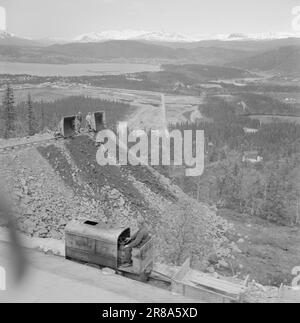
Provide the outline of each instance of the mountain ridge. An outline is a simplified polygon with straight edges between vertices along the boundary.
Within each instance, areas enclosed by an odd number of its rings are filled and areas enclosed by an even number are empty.
[[[172,43],[179,43],[183,45],[189,43],[194,43],[210,41],[232,42],[255,41],[280,40],[291,38],[296,38],[300,39],[300,33],[271,32],[267,33],[245,34],[241,33],[221,34],[210,34],[190,36],[179,33],[159,31],[131,30],[105,30],[107,31],[85,33],[77,36],[72,39],[54,38],[50,38],[32,39],[15,35],[6,31],[0,31],[0,45],[7,44],[12,45],[16,45],[16,42],[29,45],[44,46],[51,45],[57,43],[76,43],[103,42],[113,40],[131,40],[151,42]]]
[[[300,38],[300,34],[296,33],[273,32],[267,33],[245,34],[240,33],[207,35],[189,36],[179,33],[172,33],[159,31],[127,30],[118,31],[116,30],[106,30],[108,31],[86,33],[78,36],[73,39],[74,42],[98,42],[110,40],[137,40],[152,41],[175,42],[196,42],[208,40],[234,41],[241,40],[260,40],[281,39],[293,37]]]
[[[254,71],[257,70],[274,72],[287,74],[290,75],[300,75],[300,46],[287,46],[278,48],[247,58],[232,62],[226,65],[230,66]]]

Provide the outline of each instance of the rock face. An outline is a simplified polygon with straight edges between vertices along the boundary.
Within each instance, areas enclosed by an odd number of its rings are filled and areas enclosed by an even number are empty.
[[[97,148],[92,140],[86,136],[81,136],[73,139],[37,145],[38,146],[0,154],[0,161],[1,165],[0,176],[4,178],[7,184],[7,189],[11,195],[19,229],[29,235],[44,238],[64,239],[64,227],[71,219],[90,219],[122,225],[130,226],[135,229],[137,215],[142,215],[146,220],[157,242],[157,251],[163,258],[172,263],[181,262],[183,258],[193,253],[198,254],[196,261],[200,262],[214,250],[219,250],[221,254],[228,254],[228,250],[224,253],[226,242],[225,233],[229,225],[207,207],[186,196],[177,186],[171,185],[169,180],[150,167],[142,166],[133,167],[101,166],[96,163],[96,154]],[[189,241],[183,246],[180,242]]]

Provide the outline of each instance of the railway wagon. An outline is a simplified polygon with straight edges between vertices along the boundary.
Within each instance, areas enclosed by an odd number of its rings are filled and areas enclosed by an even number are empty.
[[[63,137],[64,138],[68,138],[76,136],[75,121],[76,123],[76,115],[72,115],[74,116],[64,116],[59,123],[58,128],[59,135]],[[102,130],[106,127],[106,116],[105,111],[97,111],[92,113],[91,114],[91,131],[92,131],[96,133]]]
[[[114,269],[119,273],[137,276],[142,280],[146,280],[149,276],[153,268],[153,237],[136,248],[132,248],[132,252],[125,248],[125,240],[131,236],[130,228],[126,227],[116,227],[89,220],[72,221],[66,226],[65,233],[65,253],[67,259],[88,263],[102,267],[108,267]]]

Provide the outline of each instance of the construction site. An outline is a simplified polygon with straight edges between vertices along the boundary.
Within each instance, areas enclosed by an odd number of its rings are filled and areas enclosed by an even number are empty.
[[[235,230],[233,224],[216,214],[215,209],[197,201],[183,192],[172,180],[148,165],[136,166],[100,166],[96,160],[97,143],[94,134],[105,127],[105,112],[93,112],[90,130],[75,128],[76,116],[63,117],[57,131],[18,139],[1,140],[0,149],[0,175],[7,189],[16,218],[17,228],[23,238],[26,250],[32,260],[33,271],[41,271],[45,265],[50,273],[80,282],[87,282],[95,288],[91,292],[88,287],[83,294],[71,293],[75,286],[62,294],[58,286],[44,295],[43,287],[38,287],[38,278],[32,280],[29,289],[18,297],[19,301],[43,301],[47,300],[58,301],[99,301],[96,286],[110,293],[107,298],[113,302],[237,302],[299,302],[299,290],[283,284],[279,287],[263,286],[248,276],[242,277],[233,274],[224,276],[218,273],[218,269],[227,266],[228,259],[234,259],[241,251],[236,243],[229,238],[229,231]],[[151,233],[151,240],[136,249],[128,256],[124,248],[124,241],[136,230],[139,216],[144,219]],[[8,241],[6,229],[1,227],[0,236],[2,241]],[[132,259],[132,266],[124,266],[128,257]],[[132,287],[139,290],[134,296],[129,291]],[[37,283],[36,294],[28,292]],[[8,297],[0,300],[9,301]],[[17,296],[13,292],[11,298]]]

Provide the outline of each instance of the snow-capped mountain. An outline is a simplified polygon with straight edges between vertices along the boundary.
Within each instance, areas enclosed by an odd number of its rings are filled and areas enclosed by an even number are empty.
[[[245,34],[236,33],[228,35],[227,38],[225,35],[225,39],[223,38],[222,40],[264,40],[281,39],[293,37],[299,38],[300,37],[300,33],[295,33],[275,32],[269,32],[267,33]]]
[[[116,31],[106,31],[83,34],[71,40],[59,38],[51,38],[35,39],[20,37],[6,31],[0,29],[0,45],[15,45],[38,46],[49,46],[55,44],[65,44],[75,42],[81,43],[98,42],[103,42],[111,40],[129,40],[172,43],[190,43],[208,40],[231,41],[255,41],[264,40],[283,39],[291,37],[295,37],[300,38],[300,33],[271,32],[269,33],[245,34],[240,33],[226,34],[211,34],[192,36],[188,36],[183,34],[158,31],[130,30]]]
[[[192,42],[197,40],[197,39],[192,37],[181,34],[175,33],[171,33],[155,31],[153,32],[147,32],[136,37],[136,39],[152,41],[159,41],[178,42]]]
[[[238,41],[253,40],[251,41],[268,40],[280,39],[291,38],[300,38],[300,33],[296,33],[276,32],[270,32],[268,33],[256,33],[246,34],[242,33],[222,34],[211,34],[201,35],[193,37],[197,41],[211,40],[230,41]]]
[[[98,42],[110,40],[139,40],[154,41],[177,42],[192,42],[198,40],[181,34],[163,32],[147,31],[123,30],[125,31],[112,31],[94,32],[81,35],[75,38],[74,41],[79,42]]]
[[[292,37],[300,37],[300,33],[295,34],[291,33],[277,32],[264,33],[250,34],[243,34],[239,33],[229,34],[205,35],[192,36],[188,36],[183,34],[163,32],[159,31],[147,31],[127,30],[122,31],[109,31],[95,32],[83,34],[73,39],[73,41],[78,42],[101,42],[109,40],[142,40],[146,41],[167,42],[194,42],[206,40],[236,41],[237,40],[265,40],[280,39]]]
[[[11,38],[15,37],[13,34],[9,33],[8,32],[4,30],[0,30],[0,39],[4,39]]]

